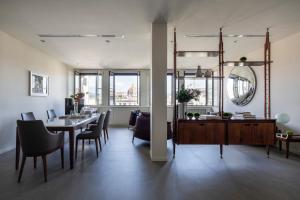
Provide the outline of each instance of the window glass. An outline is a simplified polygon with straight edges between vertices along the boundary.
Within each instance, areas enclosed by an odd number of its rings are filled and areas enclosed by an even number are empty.
[[[200,78],[195,78],[194,76],[186,75],[185,76],[184,82],[185,88],[196,89],[200,90],[201,94],[200,93],[199,99],[198,101],[194,100],[192,100],[187,104],[190,105],[206,105],[206,79]]]
[[[110,105],[117,105],[126,106],[139,105],[139,77],[140,79],[139,74],[117,74],[111,73],[110,80]]]
[[[77,75],[76,73],[74,78],[75,84],[74,93],[78,93],[80,92],[84,93],[84,104],[87,105],[101,105],[102,103],[102,75],[94,74],[88,74],[78,73]]]
[[[173,79],[172,75],[167,75],[167,104],[168,106],[172,105],[172,77]]]

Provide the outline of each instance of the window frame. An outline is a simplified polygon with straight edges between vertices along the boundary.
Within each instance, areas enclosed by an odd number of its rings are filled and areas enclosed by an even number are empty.
[[[109,71],[108,88],[108,106],[116,106],[129,107],[133,107],[140,106],[141,104],[141,95],[140,88],[141,90],[140,83],[140,79],[141,75],[140,71],[134,72],[119,72]],[[118,76],[137,76],[137,104],[135,105],[116,105],[115,91],[115,77]],[[111,95],[111,77],[113,77],[113,81],[112,92],[113,93],[112,96]],[[111,96],[113,99],[112,104],[111,103]]]
[[[192,72],[188,72],[184,71],[184,77],[183,84],[185,88],[185,82],[186,78],[204,79],[205,79],[205,105],[188,105],[191,106],[204,106],[208,107],[211,106],[211,107],[215,106],[214,98],[215,94],[214,87],[215,86],[214,82],[215,78],[213,78],[214,77],[214,72],[212,72],[212,77],[212,78],[204,77],[195,77],[196,75],[196,73]],[[209,79],[211,79],[212,91],[211,93],[212,97],[211,96],[212,101],[211,105],[208,105],[208,93],[209,95],[208,88],[208,83]],[[185,77],[187,76],[194,76],[192,77]]]
[[[101,73],[97,72],[89,72],[91,73],[81,72],[75,71],[74,74],[74,94],[77,93],[76,88],[76,76],[79,76],[79,92],[82,92],[81,81],[81,77],[84,76],[96,76],[95,90],[96,100],[96,104],[94,105],[86,104],[86,102],[85,101],[85,105],[90,106],[99,106],[103,105],[103,89],[102,91],[103,75]],[[99,76],[101,76],[101,97],[99,97],[99,91],[98,93],[99,85]],[[101,104],[99,103],[99,99],[101,99]]]

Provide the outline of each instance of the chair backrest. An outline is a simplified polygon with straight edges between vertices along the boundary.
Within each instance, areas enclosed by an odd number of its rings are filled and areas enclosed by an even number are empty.
[[[53,120],[51,119],[55,119],[57,116],[54,109],[49,109],[51,110],[47,110],[47,115],[48,119]]]
[[[110,108],[106,113],[103,126],[103,129],[107,129],[109,124],[111,112],[112,112]]]
[[[103,128],[105,116],[106,115],[105,112],[102,112],[100,115],[100,116],[97,123],[97,127],[94,132],[96,134],[97,134],[99,137]]]
[[[49,149],[49,142],[48,137],[50,134],[45,127],[43,121],[41,120],[31,120],[29,121],[17,120],[18,132],[19,137],[22,150],[25,155],[32,155],[34,154],[43,152],[43,150]]]
[[[34,115],[33,112],[29,112],[25,113],[21,113],[21,117],[23,121],[25,121],[36,120]]]

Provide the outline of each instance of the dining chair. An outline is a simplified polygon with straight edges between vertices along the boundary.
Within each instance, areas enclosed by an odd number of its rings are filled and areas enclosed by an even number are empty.
[[[96,126],[95,125],[93,129],[86,130],[76,136],[75,156],[75,159],[77,159],[77,158],[78,140],[82,140],[82,154],[84,151],[84,140],[87,139],[93,139],[95,140],[96,150],[96,154],[98,158],[98,144],[99,142],[100,150],[101,151],[102,151],[101,142],[100,138],[103,127],[105,115],[106,115],[104,111],[103,113],[101,113]]]
[[[57,116],[54,109],[49,109],[51,110],[47,110],[47,116],[49,120],[53,120],[53,119],[57,118]]]
[[[108,129],[110,118],[110,116],[112,111],[110,108],[106,113],[103,126],[103,130],[104,140],[106,144],[106,140],[107,140],[109,139],[108,134]]]
[[[35,116],[34,116],[33,112],[29,112],[25,113],[21,113],[21,118],[23,121],[36,120]],[[34,157],[34,169],[38,168],[37,167],[37,159],[38,158]]]
[[[54,134],[47,130],[42,120],[33,120],[27,121],[17,120],[17,124],[19,133],[20,143],[23,153],[21,167],[18,178],[18,182],[20,183],[25,163],[27,157],[36,157],[41,156],[43,161],[44,177],[44,181],[47,182],[47,165],[46,156],[51,153],[59,149],[60,149],[61,153],[61,165],[64,169],[64,133]]]
[[[23,121],[33,120],[37,120],[36,119],[34,115],[33,112],[28,112],[26,113],[21,113],[21,117]]]

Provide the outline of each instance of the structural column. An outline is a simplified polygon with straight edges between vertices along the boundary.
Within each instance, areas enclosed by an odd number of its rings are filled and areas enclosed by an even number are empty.
[[[167,24],[164,19],[160,18],[155,20],[152,24],[152,56],[151,79],[151,143],[150,154],[152,161],[167,161],[167,97],[167,46]]]

